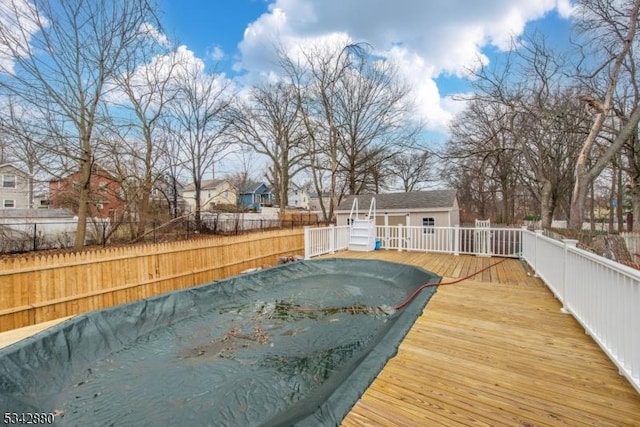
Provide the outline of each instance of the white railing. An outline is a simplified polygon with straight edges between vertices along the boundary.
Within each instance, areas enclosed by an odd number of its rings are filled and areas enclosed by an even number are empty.
[[[409,227],[399,226],[395,227],[377,226],[377,237],[380,241],[383,249],[450,253],[455,255],[462,254],[468,254],[482,256],[492,255],[504,257],[519,257],[521,250],[521,230],[510,228],[478,229],[471,227]]]
[[[305,259],[309,259],[313,257],[346,249],[348,248],[349,234],[350,226],[341,226],[337,227],[332,225],[328,227],[315,228],[305,227],[304,232]]]
[[[479,232],[474,227],[407,227],[401,226],[378,226],[376,238],[380,241],[381,249],[448,253],[455,254],[489,255],[505,257],[520,257],[522,229],[506,228],[483,229]],[[335,227],[305,228],[305,259],[347,248],[349,226]]]
[[[575,240],[566,240],[560,242],[544,236],[540,232],[534,233],[523,229],[523,257],[563,304],[562,310],[572,315],[618,367],[620,373],[626,377],[639,393],[640,391],[640,271],[633,269],[578,248]]]

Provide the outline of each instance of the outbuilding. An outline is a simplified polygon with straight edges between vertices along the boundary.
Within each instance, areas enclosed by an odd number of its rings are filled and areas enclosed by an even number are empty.
[[[459,225],[460,221],[459,206],[456,189],[446,189],[444,190],[435,190],[380,194],[366,194],[354,196],[347,196],[340,204],[335,211],[336,219],[336,226],[347,225],[354,200],[357,196],[360,218],[369,212],[371,201],[375,196],[376,212],[376,226],[397,226],[450,227]]]

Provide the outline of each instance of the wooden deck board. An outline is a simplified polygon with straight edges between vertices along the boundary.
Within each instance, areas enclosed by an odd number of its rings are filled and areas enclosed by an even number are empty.
[[[401,344],[398,351],[343,421],[342,426],[442,425],[515,426],[640,426],[640,396],[618,372],[615,366],[571,316],[560,312],[561,305],[539,279],[533,277],[519,260],[509,260],[457,284],[440,287]],[[343,257],[379,259],[416,265],[444,276],[442,281],[447,282],[464,277],[500,260],[496,258],[384,251],[364,253],[348,252],[336,254]]]

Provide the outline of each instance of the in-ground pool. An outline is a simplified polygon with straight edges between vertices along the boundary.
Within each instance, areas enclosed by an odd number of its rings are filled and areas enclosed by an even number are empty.
[[[16,412],[56,413],[56,425],[314,425],[337,425],[389,359],[435,290],[427,287],[399,311],[394,308],[422,284],[439,282],[440,277],[422,269],[401,264],[368,260],[330,259],[293,263],[78,316],[32,337],[0,350],[0,409]]]

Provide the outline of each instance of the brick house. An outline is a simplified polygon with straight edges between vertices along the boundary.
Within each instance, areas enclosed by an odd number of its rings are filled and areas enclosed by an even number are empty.
[[[125,204],[122,198],[122,187],[119,181],[111,174],[103,168],[99,166],[94,166],[92,172],[90,183],[90,193],[89,216],[96,218],[108,218],[114,221],[122,219],[124,215],[125,208]],[[59,179],[49,181],[49,208],[66,208],[77,214],[79,208],[78,203],[80,189],[79,184],[81,176],[81,172],[76,172]]]

